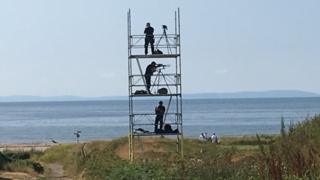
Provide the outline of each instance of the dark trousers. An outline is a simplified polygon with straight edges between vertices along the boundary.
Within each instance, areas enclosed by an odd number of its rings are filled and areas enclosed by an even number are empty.
[[[145,77],[147,89],[148,93],[152,93],[150,92],[151,82],[151,75],[146,74]]]
[[[154,38],[152,37],[146,37],[145,40],[145,46],[144,44],[145,50],[145,55],[149,54],[148,53],[148,46],[150,43],[151,49],[152,54],[154,54]]]
[[[164,128],[163,127],[163,115],[157,115],[155,119],[155,124],[154,128],[155,126],[154,131],[155,132],[159,131],[158,130],[158,125],[160,121],[160,129]]]

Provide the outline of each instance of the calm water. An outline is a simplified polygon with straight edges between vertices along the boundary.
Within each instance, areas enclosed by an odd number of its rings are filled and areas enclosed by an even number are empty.
[[[49,143],[51,138],[61,142],[67,142],[76,141],[73,132],[76,130],[82,130],[81,140],[108,139],[127,135],[128,129],[128,101],[80,101],[78,102],[30,102],[0,103],[0,144],[7,143]],[[286,124],[303,120],[320,113],[320,98],[279,98],[275,99],[221,99],[199,100],[184,100],[183,107],[184,134],[188,137],[197,137],[202,132],[210,132],[214,131],[220,135],[250,135],[258,133],[261,134],[274,134],[279,132],[280,126],[280,119],[284,116]],[[139,101],[136,105],[137,109],[144,110],[149,108],[151,113],[157,101],[145,101]]]

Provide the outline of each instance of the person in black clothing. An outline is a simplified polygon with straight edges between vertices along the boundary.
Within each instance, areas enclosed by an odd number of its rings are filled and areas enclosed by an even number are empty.
[[[154,34],[153,36],[154,31],[153,27],[151,27],[150,23],[146,23],[146,27],[144,31],[145,36],[146,34],[145,39],[145,45],[144,43],[145,51],[145,55],[149,54],[148,53],[148,46],[150,43],[151,49],[152,54],[154,54]]]
[[[147,66],[145,73],[145,77],[147,89],[148,93],[151,94],[150,90],[151,84],[151,77],[156,70],[157,66],[157,64],[153,61],[152,63]]]
[[[165,111],[165,106],[163,106],[163,102],[161,101],[159,101],[159,103],[158,107],[155,108],[155,112],[156,114],[154,130],[155,133],[160,132],[159,130],[164,130],[162,129],[163,127],[163,119]],[[158,125],[160,121],[160,127],[158,130]]]

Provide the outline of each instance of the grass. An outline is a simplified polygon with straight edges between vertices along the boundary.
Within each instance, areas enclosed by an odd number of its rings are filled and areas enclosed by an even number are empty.
[[[144,153],[138,154],[135,161],[131,164],[127,159],[127,149],[128,143],[127,138],[122,138],[110,141],[97,141],[80,144],[62,144],[49,149],[42,154],[31,154],[31,159],[34,162],[40,161],[46,163],[58,163],[63,165],[67,176],[77,179],[101,180],[106,179],[199,179],[320,179],[320,115],[294,125],[285,128],[283,119],[280,135],[267,136],[259,135],[255,136],[233,137],[223,137],[220,144],[213,144],[209,142],[204,142],[192,139],[186,139],[184,142],[184,149],[185,155],[183,159],[174,152],[176,148],[173,139],[159,138],[149,138],[142,140],[144,147]],[[11,162],[12,169],[19,169],[19,167],[31,167],[30,162],[30,158],[23,159],[24,155],[13,155],[21,161],[17,164]],[[14,156],[7,154],[5,157],[10,159]],[[7,161],[3,158],[0,158],[1,161]],[[141,147],[137,146],[137,150]]]
[[[23,172],[34,175],[41,174],[45,171],[44,170],[41,164],[37,162],[32,160],[31,157],[34,153],[34,155],[40,155],[36,152],[32,152],[34,151],[29,152],[11,151],[3,151],[5,152],[0,152],[0,170],[4,171],[17,172]]]
[[[122,138],[107,142],[103,141],[90,142],[86,144],[70,145],[58,145],[48,150],[41,156],[36,159],[47,163],[58,163],[63,164],[68,176],[79,178],[80,175],[86,179],[179,179],[183,178],[202,179],[209,179],[213,178],[218,179],[238,179],[239,174],[247,174],[247,176],[258,176],[252,171],[244,171],[243,165],[255,160],[251,155],[257,152],[256,145],[249,145],[251,138],[247,137],[248,143],[240,143],[237,138],[230,137],[224,139],[221,145],[215,145],[209,142],[201,142],[197,140],[193,140],[189,139],[185,140],[184,145],[185,156],[182,160],[176,153],[165,153],[168,152],[174,152],[176,147],[171,139],[155,138],[145,140],[152,143],[149,151],[146,144],[146,152],[137,157],[136,161],[132,163],[125,159],[123,159],[116,155],[118,150],[127,145],[127,138]]]
[[[265,177],[273,179],[319,179],[320,177],[320,115],[300,123],[291,126],[288,131],[285,131],[284,123],[282,119],[281,136],[273,143],[266,147],[260,144],[260,154],[258,157],[261,163],[259,169],[260,173],[260,177]],[[258,135],[257,139],[261,138]]]

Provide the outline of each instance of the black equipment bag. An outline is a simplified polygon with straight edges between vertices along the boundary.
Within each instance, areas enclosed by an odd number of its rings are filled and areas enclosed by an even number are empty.
[[[168,89],[166,88],[161,88],[158,90],[158,94],[164,95],[168,94]]]

